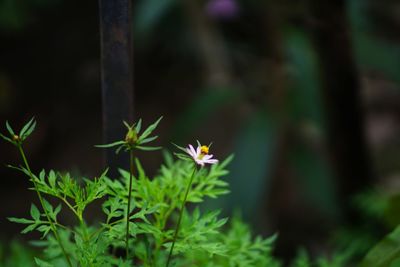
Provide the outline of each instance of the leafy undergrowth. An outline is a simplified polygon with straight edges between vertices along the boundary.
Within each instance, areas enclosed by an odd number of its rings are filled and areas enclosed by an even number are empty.
[[[276,234],[266,238],[253,235],[248,225],[236,217],[230,220],[219,216],[219,211],[200,212],[199,205],[207,198],[215,198],[229,193],[228,184],[223,178],[228,174],[227,167],[233,157],[219,161],[209,154],[210,145],[206,146],[199,143],[196,149],[190,145],[186,148],[177,147],[186,154],[176,154],[178,159],[174,158],[172,154],[165,152],[165,160],[155,177],[148,177],[139,160],[133,156],[134,149],[150,151],[160,148],[146,145],[158,137],[150,135],[162,118],[160,118],[141,133],[141,121],[132,125],[125,123],[128,131],[125,139],[101,146],[106,148],[117,147],[117,151],[130,152],[130,170],[119,169],[119,177],[109,177],[106,170],[97,177],[91,179],[84,177],[74,177],[67,172],[47,171],[43,170],[37,174],[32,172],[22,146],[24,142],[34,129],[36,123],[32,120],[17,133],[6,123],[9,136],[0,135],[4,139],[17,147],[24,163],[19,166],[10,166],[28,177],[36,191],[40,206],[32,205],[28,216],[24,218],[9,217],[9,221],[25,225],[20,233],[26,234],[36,230],[42,235],[40,240],[30,241],[38,250],[29,249],[16,242],[1,246],[0,266],[83,267],[133,266],[154,267],[164,266],[185,267],[279,267],[284,265],[272,255]],[[362,238],[355,238],[354,230],[348,243],[337,252],[325,257],[311,260],[307,252],[301,251],[291,263],[290,267],[337,267],[354,266],[354,256],[361,251],[365,255],[366,247],[357,245]],[[365,267],[391,267],[400,266],[400,230],[397,228],[369,251],[360,266]],[[388,214],[387,219],[392,227],[398,225],[400,197],[396,196],[390,200],[377,201],[365,196],[361,202],[370,215]],[[103,214],[95,224],[88,224],[85,212],[89,205],[97,205],[100,203]],[[75,219],[73,224],[64,224],[63,217],[72,214]]]

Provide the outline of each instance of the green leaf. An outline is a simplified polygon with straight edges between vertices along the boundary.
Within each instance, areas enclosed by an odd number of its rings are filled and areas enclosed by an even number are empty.
[[[145,172],[142,165],[141,164],[138,158],[135,158],[135,162],[136,166],[139,179],[140,179],[144,177],[145,177]]]
[[[31,134],[34,130],[36,126],[36,122],[35,120],[31,127],[27,130],[21,138],[25,139],[24,140],[30,135],[31,135]]]
[[[139,138],[138,143],[142,143],[140,142],[145,139],[145,138],[151,134],[158,125],[160,121],[161,121],[163,117],[161,116],[157,121],[149,126],[143,133]]]
[[[186,148],[180,146],[174,143],[172,143],[175,147],[184,152],[187,153],[187,152]]]
[[[400,258],[400,225],[395,230],[388,235],[381,241],[370,250],[362,261],[359,266],[362,267],[389,267],[396,259]]]
[[[39,247],[41,248],[46,247],[49,243],[49,241],[47,240],[33,240],[29,241],[29,244],[35,247]]]
[[[12,169],[17,170],[23,173],[29,177],[31,176],[30,172],[25,168],[22,166],[18,167],[11,165],[7,165],[7,167]],[[32,178],[37,179],[37,177],[33,174],[31,175],[34,177]]]
[[[10,135],[14,136],[12,135],[16,135],[15,134],[12,128],[9,124],[7,120],[6,123],[6,127],[10,134]]]
[[[118,147],[115,151],[116,154],[119,154],[120,150],[126,146],[122,145]]]
[[[400,194],[393,194],[392,196],[384,198],[383,196],[380,196],[380,199],[372,199],[375,201],[369,205],[380,211],[379,212],[384,212],[384,217],[387,223],[392,227],[394,227],[400,224]]]
[[[107,167],[100,176],[99,179],[107,178],[107,174],[109,170],[109,168]]]
[[[41,182],[45,180],[45,177],[46,173],[44,169],[42,169],[39,174],[39,178],[41,179],[39,179]]]
[[[35,224],[32,224],[28,226],[20,232],[22,233],[23,234],[24,234],[32,231],[39,225]]]
[[[116,146],[125,144],[125,142],[120,140],[121,141],[117,141],[112,143],[100,145],[95,145],[95,147],[102,148],[108,148]]]
[[[30,224],[35,222],[32,220],[27,219],[23,218],[8,217],[7,219],[12,222],[24,224]]]
[[[23,139],[24,139],[30,135],[33,131],[34,130],[36,125],[36,121],[34,121],[34,116],[28,123],[24,125],[19,134],[19,136]]]
[[[13,141],[9,138],[0,133],[0,137],[4,139],[4,140],[14,144],[14,141]]]
[[[199,140],[196,140],[198,147],[201,147],[202,145]]]
[[[59,204],[55,209],[53,213],[54,219],[55,219],[58,214],[61,210],[61,204]]]
[[[55,266],[47,262],[35,257],[34,259],[36,264],[38,265],[36,266],[43,267],[53,267]]]
[[[37,207],[33,204],[31,206],[30,213],[32,217],[35,221],[40,221],[40,212]]]
[[[140,144],[143,144],[148,143],[158,138],[158,136],[155,136],[151,137],[144,139],[141,141],[140,140]]]
[[[43,233],[42,235],[42,239],[48,234],[51,229],[50,225],[40,225],[36,230]]]
[[[231,163],[234,158],[234,155],[232,154],[230,155],[223,161],[219,163],[218,164],[220,169],[226,168],[226,166],[230,163]]]
[[[48,178],[49,182],[51,188],[54,189],[56,188],[56,175],[54,171],[52,170],[50,170]]]
[[[174,153],[175,156],[182,160],[189,161],[193,161],[193,159],[189,156],[187,154],[179,153]]]
[[[125,121],[123,121],[123,123],[126,127],[129,131],[131,128],[131,126]]]
[[[52,213],[53,213],[53,208],[51,204],[45,199],[43,197],[43,202],[44,208],[45,208],[47,212]]]
[[[139,120],[135,127],[136,133],[139,133],[141,129],[142,123],[142,119],[139,119]]]
[[[145,151],[154,151],[162,149],[162,147],[156,147],[140,146],[136,146],[137,149]]]

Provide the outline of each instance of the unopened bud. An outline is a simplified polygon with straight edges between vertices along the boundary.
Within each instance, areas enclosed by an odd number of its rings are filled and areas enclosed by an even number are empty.
[[[12,137],[13,141],[19,142],[20,140],[21,142],[21,138],[17,135],[13,135]]]
[[[136,128],[130,128],[128,131],[127,135],[126,133],[125,142],[126,142],[130,145],[132,145],[136,144],[137,140],[138,140],[137,133],[135,129]]]

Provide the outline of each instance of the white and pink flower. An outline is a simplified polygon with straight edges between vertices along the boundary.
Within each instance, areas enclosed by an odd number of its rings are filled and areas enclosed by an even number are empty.
[[[195,150],[192,145],[189,145],[186,149],[186,151],[193,159],[198,165],[203,166],[206,164],[214,164],[218,163],[218,160],[217,159],[213,159],[213,155],[211,154],[209,154],[209,146],[204,146],[206,145],[201,146],[200,143]]]

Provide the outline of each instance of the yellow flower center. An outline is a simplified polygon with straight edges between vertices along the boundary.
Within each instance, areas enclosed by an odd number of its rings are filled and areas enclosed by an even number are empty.
[[[203,146],[205,145],[201,146],[200,151],[201,149],[201,154],[203,155],[207,155],[209,152],[209,147],[207,146]]]

